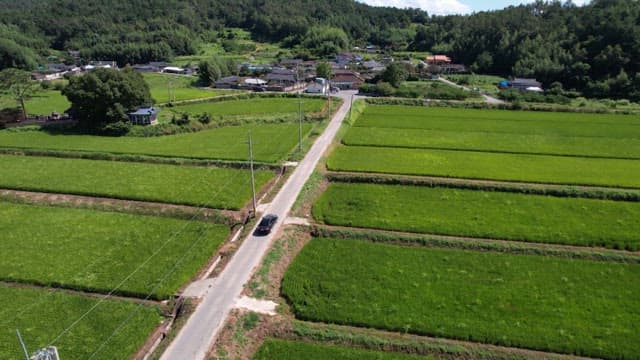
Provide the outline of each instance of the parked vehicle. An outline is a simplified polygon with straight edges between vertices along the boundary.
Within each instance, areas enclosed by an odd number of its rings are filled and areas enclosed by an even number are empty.
[[[278,216],[273,214],[266,214],[261,220],[258,226],[255,231],[254,235],[268,235],[271,231],[273,227],[276,223],[278,219]]]

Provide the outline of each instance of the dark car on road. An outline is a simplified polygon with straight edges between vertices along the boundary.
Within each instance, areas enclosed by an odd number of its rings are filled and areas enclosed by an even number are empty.
[[[278,216],[273,214],[266,214],[261,220],[258,226],[255,231],[254,235],[266,235],[270,233],[273,227],[277,221],[278,220]]]

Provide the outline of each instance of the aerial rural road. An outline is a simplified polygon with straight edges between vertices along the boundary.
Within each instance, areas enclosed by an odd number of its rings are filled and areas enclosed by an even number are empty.
[[[481,94],[482,96],[488,104],[496,105],[505,103],[504,101],[490,96],[485,94]],[[473,91],[467,87],[460,85],[457,84],[449,80],[440,77],[439,80],[449,85],[460,88],[467,91]]]
[[[161,357],[161,360],[200,360],[205,358],[217,334],[246,284],[268,250],[273,236],[283,222],[304,185],[316,166],[319,160],[332,142],[343,120],[348,113],[351,105],[351,98],[355,91],[345,91],[340,93],[343,103],[323,133],[316,141],[302,161],[298,165],[293,173],[268,207],[264,212],[276,214],[279,218],[278,222],[270,235],[263,237],[256,237],[249,235],[213,284],[185,325]]]

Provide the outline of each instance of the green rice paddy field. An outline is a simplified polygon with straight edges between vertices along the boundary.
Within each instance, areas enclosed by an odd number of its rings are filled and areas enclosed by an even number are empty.
[[[49,286],[58,286],[108,294],[113,289],[115,293],[135,296],[165,299],[171,296],[203,267],[230,232],[227,226],[197,221],[189,221],[167,218],[88,210],[14,204],[0,201],[0,232],[2,236],[0,251],[3,255],[3,260],[0,264],[0,280]]]
[[[353,240],[314,239],[297,256],[285,275],[281,289],[297,317],[306,320],[360,326],[548,351],[612,359],[640,359],[636,346],[640,341],[640,309],[637,305],[640,297],[640,264],[612,263],[549,257],[400,246]]]
[[[310,360],[334,360],[338,359],[343,360],[434,360],[436,357],[426,356],[420,356],[396,353],[366,350],[342,346],[317,344],[299,341],[293,341],[273,339],[267,339],[252,359],[259,360],[297,360],[301,359]]]
[[[332,183],[313,207],[313,214],[316,219],[327,224],[379,229],[462,236],[585,246],[596,246],[632,250],[640,250],[640,224],[637,220],[640,215],[640,203],[576,198],[567,198],[511,193],[394,185]]]
[[[109,161],[27,156],[0,155],[0,187],[10,189],[84,195],[180,204],[226,209],[241,209],[251,197],[250,174],[248,170],[224,168],[215,168]],[[256,188],[261,188],[275,175],[269,171],[256,171]]]
[[[389,148],[354,146],[341,146],[336,149],[326,163],[329,170],[430,176],[543,183],[632,188],[640,188],[640,160],[595,158],[520,154],[492,153],[471,151]]]
[[[267,124],[234,126],[205,130],[199,132],[155,137],[115,137],[84,135],[63,135],[48,133],[44,131],[12,131],[4,130],[0,131],[0,147],[11,148],[98,152],[104,152],[118,154],[130,154],[207,159],[238,160],[244,161],[248,159],[248,152],[247,137],[250,130],[254,143],[254,157],[256,161],[274,163],[283,159],[296,146],[298,139],[298,124]],[[313,126],[306,122],[303,126],[303,134],[308,134]]]
[[[295,98],[253,98],[245,100],[234,100],[214,102],[204,102],[175,106],[172,110],[196,115],[207,113],[216,116],[225,116],[248,115],[257,116],[261,115],[294,114],[298,114],[298,100]],[[302,109],[304,113],[314,112],[318,112],[322,110],[327,102],[323,98],[303,98]]]
[[[24,288],[16,288],[0,285],[0,300],[3,305],[0,311],[0,359],[23,359],[24,355],[15,333],[18,328],[30,353],[45,347],[86,312],[96,305],[94,310],[52,344],[57,346],[61,359],[88,359],[95,353],[94,359],[125,359],[131,357],[144,343],[146,339],[162,320],[159,309],[151,306],[142,306],[126,301],[112,300],[100,301],[100,299],[66,293],[61,291],[40,290]]]

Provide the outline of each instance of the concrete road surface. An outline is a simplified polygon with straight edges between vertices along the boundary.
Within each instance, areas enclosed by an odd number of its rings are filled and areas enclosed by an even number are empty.
[[[356,91],[344,91],[338,95],[345,101],[339,109],[324,132],[318,139],[271,203],[264,213],[275,213],[279,218],[278,222],[270,235],[262,237],[249,235],[219,276],[178,335],[163,354],[160,360],[200,360],[205,358],[226,318],[234,306],[244,287],[268,250],[272,241],[273,235],[283,223],[303,186],[315,168],[319,160],[331,143],[343,120],[349,113],[352,97]]]

